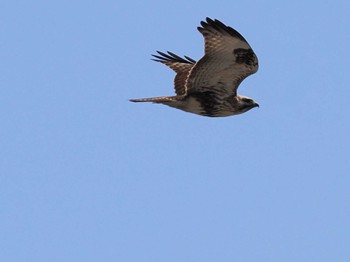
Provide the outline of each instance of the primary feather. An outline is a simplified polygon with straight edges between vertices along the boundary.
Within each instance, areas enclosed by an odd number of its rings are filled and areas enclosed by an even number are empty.
[[[199,32],[204,36],[205,45],[204,56],[197,62],[193,59],[187,56],[181,57],[169,51],[165,53],[158,51],[153,60],[165,64],[176,72],[174,83],[176,96],[170,96],[139,99],[132,99],[131,102],[151,102],[164,104],[185,111],[206,116],[217,117],[234,115],[243,113],[259,105],[254,100],[244,96],[237,95],[237,90],[241,82],[248,76],[255,73],[258,69],[258,60],[254,52],[246,40],[239,32],[232,28],[215,19],[206,18],[206,21],[201,21],[201,27],[198,27]]]

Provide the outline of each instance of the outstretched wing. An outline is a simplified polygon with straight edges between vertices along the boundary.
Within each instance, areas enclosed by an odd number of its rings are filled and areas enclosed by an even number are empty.
[[[225,25],[218,20],[212,20],[206,17],[206,22],[201,22],[201,27],[197,27],[204,37],[205,43],[205,54],[196,64],[192,69],[186,82],[186,93],[213,91],[219,93],[224,96],[229,95],[236,94],[237,89],[241,81],[258,70],[258,62],[257,57],[248,43],[241,34],[232,28]]]
[[[167,54],[166,54],[159,51],[156,52],[160,55],[151,55],[157,59],[152,59],[152,60],[163,63],[164,64],[168,66],[172,69],[177,73],[175,77],[174,82],[175,91],[177,95],[185,95],[185,83],[190,71],[196,62],[196,61],[191,58],[187,56],[184,56],[184,58],[180,57],[173,53],[168,51]]]

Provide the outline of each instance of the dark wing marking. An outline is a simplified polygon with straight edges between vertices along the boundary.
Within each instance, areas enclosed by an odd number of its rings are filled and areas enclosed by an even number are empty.
[[[197,27],[204,37],[205,43],[205,54],[195,65],[191,70],[188,78],[186,82],[186,93],[196,92],[213,91],[220,93],[224,96],[235,94],[241,81],[258,70],[258,59],[248,43],[241,34],[232,28],[225,25],[218,20],[213,20],[207,17],[205,22],[201,22],[201,27]]]
[[[168,66],[172,69],[177,73],[175,77],[174,82],[175,91],[177,95],[185,95],[185,83],[190,71],[196,62],[196,61],[191,58],[187,56],[183,56],[185,57],[183,58],[173,53],[168,51],[168,54],[158,51],[156,52],[160,55],[151,55],[157,59],[152,59],[152,60],[163,63],[164,64]]]

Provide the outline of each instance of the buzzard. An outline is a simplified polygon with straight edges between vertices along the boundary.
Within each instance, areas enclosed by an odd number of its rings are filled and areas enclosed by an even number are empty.
[[[238,87],[244,79],[258,70],[258,59],[250,46],[243,36],[233,28],[227,26],[218,20],[207,19],[201,22],[201,27],[197,28],[204,37],[205,45],[205,55],[197,62],[188,56],[180,57],[169,51],[165,53],[158,51],[153,60],[162,63],[166,65],[176,72],[174,83],[176,95],[150,98],[132,99],[129,101],[136,102],[150,102],[167,105],[188,112],[204,116],[213,117],[222,117],[240,114],[259,106],[253,99],[243,96],[237,94]]]

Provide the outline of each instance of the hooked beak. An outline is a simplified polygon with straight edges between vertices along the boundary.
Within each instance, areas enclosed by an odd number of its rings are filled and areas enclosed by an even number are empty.
[[[260,104],[256,103],[255,102],[254,107],[259,107],[259,105]]]

